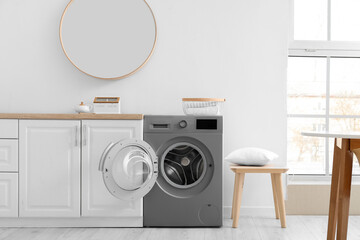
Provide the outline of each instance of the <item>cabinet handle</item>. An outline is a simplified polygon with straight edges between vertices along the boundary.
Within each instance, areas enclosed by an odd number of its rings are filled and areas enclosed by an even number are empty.
[[[78,132],[79,130],[77,125],[75,128],[75,147],[79,146],[78,145]]]
[[[85,147],[87,143],[87,139],[86,141],[87,137],[87,129],[86,125],[83,125],[83,144]]]

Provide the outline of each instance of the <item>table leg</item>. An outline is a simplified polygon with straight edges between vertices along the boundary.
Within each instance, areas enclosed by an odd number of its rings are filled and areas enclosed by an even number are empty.
[[[273,196],[275,209],[275,213],[276,219],[279,219],[279,210],[278,203],[276,195],[277,195],[276,190],[275,180],[274,175],[275,174],[271,173],[271,180],[272,184]]]
[[[340,171],[339,199],[338,210],[338,216],[337,239],[340,240],[345,240],[347,237],[348,224],[349,212],[350,200],[351,186],[352,174],[353,158],[353,154],[350,150],[350,144],[346,143],[345,142],[345,146],[342,150],[341,163],[343,166]],[[350,142],[350,140],[347,141]]]
[[[335,139],[334,146],[333,166],[332,173],[331,188],[330,199],[329,210],[328,225],[327,240],[334,240],[336,231],[337,223],[338,202],[339,196],[339,182],[340,178],[339,177],[340,173],[341,161],[341,153],[342,149],[340,148],[342,144],[342,139]]]
[[[284,199],[282,184],[282,177],[281,173],[275,173],[274,175],[276,190],[276,197],[278,205],[280,217],[281,226],[282,228],[286,228],[286,215]]]
[[[352,149],[352,152],[355,154],[359,164],[360,164],[360,148],[356,148],[358,149]]]
[[[237,228],[239,219],[240,209],[242,196],[243,188],[245,173],[236,173],[235,176],[235,191],[234,193],[235,195],[233,207],[233,223],[232,227],[235,228]]]

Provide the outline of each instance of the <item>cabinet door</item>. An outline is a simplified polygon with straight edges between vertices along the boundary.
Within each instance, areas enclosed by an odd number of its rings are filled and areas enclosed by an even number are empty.
[[[0,139],[0,171],[13,172],[18,172],[18,140],[14,139]]]
[[[0,217],[18,217],[18,174],[16,173],[0,173]]]
[[[135,138],[142,139],[143,121],[141,120],[83,120],[82,123],[83,134],[82,145],[82,215],[85,216],[112,217],[137,217],[142,216],[142,199],[131,201],[120,200],[109,193],[103,181],[102,172],[99,171],[99,163],[102,154],[110,142],[118,142],[118,141],[130,138]]]
[[[20,204],[19,213],[20,217],[80,217],[80,121],[60,120],[20,120],[19,131],[19,196]]]

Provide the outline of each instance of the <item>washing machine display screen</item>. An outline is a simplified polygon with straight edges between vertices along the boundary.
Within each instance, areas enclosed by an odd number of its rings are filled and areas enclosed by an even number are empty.
[[[217,120],[215,119],[197,119],[196,122],[196,129],[205,130],[216,130],[217,128]]]
[[[118,152],[114,160],[112,170],[112,174],[117,185],[123,189],[131,191],[138,189],[142,186],[151,178],[152,170],[152,163],[150,158],[146,151],[138,147],[129,146],[125,148]]]
[[[204,156],[199,148],[191,144],[181,143],[183,144],[176,144],[170,147],[165,151],[162,169],[164,178],[172,185],[181,188],[187,188],[196,185],[204,177],[206,164]]]

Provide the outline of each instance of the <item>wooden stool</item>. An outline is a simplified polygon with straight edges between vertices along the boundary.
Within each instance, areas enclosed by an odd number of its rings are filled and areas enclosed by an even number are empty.
[[[235,178],[233,198],[231,219],[233,219],[233,223],[232,227],[237,228],[238,224],[243,188],[245,173],[270,173],[271,177],[275,210],[276,219],[280,219],[282,228],[286,228],[286,216],[284,200],[282,185],[282,178],[281,174],[287,172],[288,168],[279,167],[275,167],[267,165],[259,167],[247,166],[231,165],[230,169],[235,173]]]

